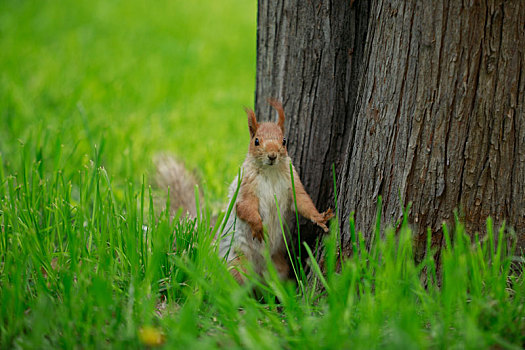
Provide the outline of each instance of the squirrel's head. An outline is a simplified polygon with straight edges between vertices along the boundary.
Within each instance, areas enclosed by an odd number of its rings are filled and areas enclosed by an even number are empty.
[[[281,163],[287,156],[287,149],[286,147],[287,141],[284,135],[284,111],[281,103],[272,99],[267,99],[270,104],[278,113],[278,119],[277,123],[269,122],[258,123],[253,109],[245,108],[248,118],[248,122],[251,140],[250,141],[249,154],[253,157],[255,161],[261,165],[272,166]]]

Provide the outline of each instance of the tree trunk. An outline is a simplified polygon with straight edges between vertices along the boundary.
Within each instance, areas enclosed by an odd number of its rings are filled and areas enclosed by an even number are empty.
[[[525,4],[523,0],[474,1],[462,4],[458,1],[283,0],[277,1],[259,0],[258,13],[256,109],[259,116],[271,117],[266,97],[282,99],[287,117],[286,124],[290,154],[307,190],[320,210],[334,205],[332,169],[334,163],[337,180],[339,217],[341,221],[344,247],[348,242],[348,220],[350,212],[355,211],[356,226],[369,239],[375,223],[376,204],[379,194],[383,199],[382,226],[394,224],[402,215],[402,209],[412,202],[410,220],[416,235],[416,253],[420,258],[424,253],[427,228],[431,228],[433,244],[439,248],[442,243],[441,224],[453,221],[453,211],[458,208],[469,232],[484,232],[486,217],[491,215],[498,225],[504,220],[516,231],[520,248],[525,248],[525,76]],[[300,232],[316,229],[307,224]]]

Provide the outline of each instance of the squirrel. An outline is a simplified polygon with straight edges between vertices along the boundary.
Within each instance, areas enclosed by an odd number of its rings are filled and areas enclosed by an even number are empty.
[[[281,103],[273,99],[267,99],[271,106],[277,111],[279,121],[258,123],[253,109],[245,108],[248,119],[250,141],[248,153],[242,166],[240,184],[238,175],[230,186],[229,194],[230,202],[237,191],[234,208],[225,226],[225,231],[220,239],[219,252],[232,267],[231,273],[239,283],[244,283],[242,272],[246,272],[245,266],[246,260],[251,263],[255,272],[262,275],[266,268],[266,262],[262,253],[267,243],[271,258],[281,280],[288,278],[289,270],[284,239],[276,205],[276,198],[283,223],[291,223],[295,216],[295,211],[290,170],[291,159],[288,155],[284,124],[285,114]],[[327,221],[334,216],[331,208],[320,214],[305,189],[293,164],[292,169],[296,197],[297,209],[300,215],[310,220],[321,228],[324,232],[328,232]],[[267,239],[264,239],[264,232],[266,227]]]
[[[288,155],[284,128],[285,116],[282,104],[275,99],[268,99],[269,104],[278,112],[278,121],[258,123],[254,111],[246,107],[250,137],[249,149],[241,170],[241,178],[235,177],[229,189],[229,205],[237,192],[232,212],[221,225],[224,229],[220,237],[216,237],[219,241],[219,253],[229,264],[231,273],[237,282],[241,284],[245,281],[243,274],[247,272],[246,263],[250,262],[257,274],[262,275],[266,269],[266,263],[263,253],[267,243],[272,261],[282,281],[288,278],[289,270],[284,239],[279,220],[275,199],[277,200],[283,225],[291,223],[295,216],[295,209],[290,172],[291,159]],[[197,182],[194,176],[186,170],[183,163],[168,156],[160,156],[155,162],[157,167],[156,182],[162,188],[170,187],[170,209],[173,214],[181,207],[191,218],[196,216],[194,189]],[[292,165],[297,207],[299,214],[317,224],[324,232],[328,232],[327,221],[334,216],[331,208],[320,214],[305,189],[296,170]],[[263,238],[266,227],[267,239]]]

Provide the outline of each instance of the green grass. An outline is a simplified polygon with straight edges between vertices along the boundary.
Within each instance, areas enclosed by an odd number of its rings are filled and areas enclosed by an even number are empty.
[[[253,106],[255,83],[255,1],[157,1],[153,4],[138,0],[124,1],[7,1],[0,2],[0,148],[9,173],[17,170],[12,164],[19,150],[18,140],[39,139],[38,145],[45,157],[54,157],[55,144],[62,145],[62,165],[69,165],[64,170],[74,172],[88,164],[96,146],[101,147],[104,140],[107,151],[102,153],[102,165],[119,181],[129,178],[139,184],[143,174],[152,172],[151,160],[156,153],[171,151],[199,173],[213,200],[224,199],[227,185],[233,178],[247,150],[248,133],[243,105]]]
[[[243,157],[248,136],[241,105],[252,105],[254,81],[255,1],[187,2],[157,2],[153,5],[133,0],[125,2],[59,2],[4,1],[0,3],[0,250],[0,348],[144,348],[159,342],[167,348],[474,348],[520,348],[525,346],[525,285],[522,260],[503,239],[504,228],[494,228],[489,219],[485,235],[468,235],[459,221],[452,230],[445,229],[445,248],[440,255],[429,254],[419,265],[414,262],[411,228],[404,222],[399,231],[376,229],[372,246],[366,251],[363,236],[351,221],[353,254],[337,269],[337,222],[331,222],[331,233],[325,239],[324,265],[310,259],[310,268],[295,266],[299,283],[281,283],[271,265],[264,282],[250,275],[248,285],[238,286],[217,254],[213,237],[220,224],[210,226],[211,211],[215,211]],[[171,151],[199,170],[208,196],[199,202],[212,204],[196,221],[172,220],[154,205],[155,195],[150,187],[151,157],[159,151]],[[313,285],[306,280],[308,270],[313,271]],[[438,257],[442,271],[436,271]],[[257,285],[257,297],[251,292]]]
[[[152,193],[146,185],[136,187],[130,181],[121,200],[116,198],[107,172],[102,167],[91,166],[80,171],[77,181],[66,181],[59,168],[51,176],[41,175],[42,161],[36,161],[37,153],[21,159],[21,173],[15,176],[2,173],[0,177],[1,238],[0,245],[0,346],[31,348],[82,347],[141,348],[150,341],[140,330],[163,334],[162,342],[169,348],[364,348],[518,348],[525,344],[525,283],[517,268],[523,259],[514,256],[503,238],[504,227],[496,231],[488,221],[486,237],[470,239],[459,222],[452,235],[445,230],[446,246],[441,255],[441,281],[432,254],[419,264],[414,263],[411,231],[405,220],[397,235],[391,228],[382,234],[378,230],[371,249],[366,251],[362,234],[352,231],[354,254],[344,262],[340,272],[336,272],[336,228],[326,237],[324,258],[326,274],[322,275],[316,261],[311,260],[316,282],[313,286],[301,279],[302,289],[291,283],[281,283],[271,265],[265,282],[251,276],[247,285],[237,286],[224,263],[216,254],[217,247],[213,239],[215,228],[209,225],[209,210],[195,221],[171,220],[166,212],[155,213]],[[258,298],[252,296],[253,286],[258,286]]]

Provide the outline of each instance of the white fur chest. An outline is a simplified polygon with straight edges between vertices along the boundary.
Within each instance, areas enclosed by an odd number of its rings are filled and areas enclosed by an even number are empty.
[[[276,198],[279,205],[280,214],[283,223],[283,227],[286,227],[285,223],[288,224],[291,217],[292,211],[291,182],[290,177],[287,173],[277,169],[269,168],[261,172],[257,178],[256,187],[257,196],[259,199],[259,211],[262,221],[268,232],[268,238],[270,249],[272,253],[281,250],[284,246],[283,236],[279,220],[279,216],[276,205]]]

